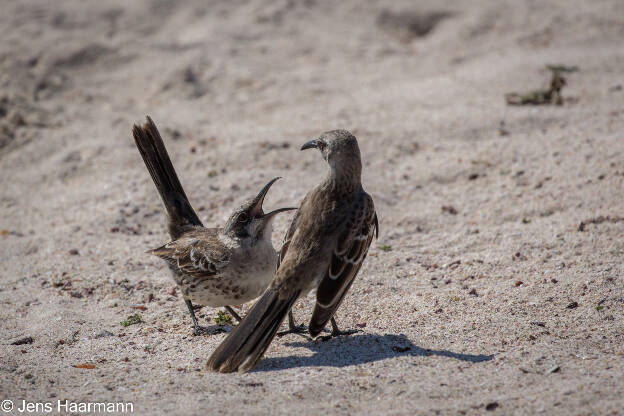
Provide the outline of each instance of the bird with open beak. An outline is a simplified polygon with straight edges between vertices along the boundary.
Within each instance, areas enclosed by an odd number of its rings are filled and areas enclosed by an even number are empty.
[[[270,188],[279,178],[275,178],[266,184],[258,194],[241,205],[231,214],[224,228],[205,228],[191,206],[178,179],[161,137],[150,117],[144,126],[134,126],[133,132],[136,144],[168,212],[168,226],[172,241],[149,252],[167,261],[173,273],[173,277],[181,291],[192,318],[195,334],[206,332],[199,326],[194,312],[193,303],[213,307],[224,307],[240,322],[240,317],[230,306],[249,302],[262,294],[274,277],[278,256],[271,242],[272,221],[278,213],[296,209],[292,208],[280,208],[268,213],[263,212],[263,202]]]

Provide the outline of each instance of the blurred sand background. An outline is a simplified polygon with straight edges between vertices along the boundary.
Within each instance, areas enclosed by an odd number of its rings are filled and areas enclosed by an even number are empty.
[[[624,170],[624,1],[320,1],[55,1],[8,0],[0,16],[0,168],[0,399],[47,401],[132,401],[136,414],[514,414],[619,415],[624,413],[624,213],[622,209]],[[323,177],[326,166],[317,153],[297,151],[301,144],[328,129],[347,128],[358,136],[364,161],[363,185],[376,201],[381,233],[337,317],[343,327],[362,330],[354,336],[313,343],[293,335],[275,340],[256,371],[241,376],[205,373],[205,361],[225,335],[192,336],[189,315],[163,261],[143,253],[167,241],[162,205],[131,138],[131,126],[149,113],[159,126],[188,195],[206,225],[220,226],[233,208],[274,176],[284,176],[268,194],[267,208],[296,204]],[[503,94],[548,87],[547,63],[580,67],[567,75],[563,106],[507,106]],[[310,317],[311,299],[299,302],[293,311],[301,322]],[[216,309],[204,308],[198,313],[202,324],[215,327]],[[278,246],[291,214],[277,219],[273,241]],[[135,312],[143,316],[140,324],[124,327],[119,323]]]

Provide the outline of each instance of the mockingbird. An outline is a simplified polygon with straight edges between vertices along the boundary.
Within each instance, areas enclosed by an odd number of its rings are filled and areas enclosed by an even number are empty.
[[[306,143],[301,149],[318,148],[329,165],[329,173],[325,179],[305,196],[290,226],[280,253],[281,261],[275,277],[262,297],[257,301],[243,320],[227,337],[212,354],[207,365],[210,370],[226,373],[235,371],[246,372],[254,367],[268,347],[282,322],[297,299],[316,287],[317,300],[309,325],[309,332],[313,337],[318,335],[336,311],[359,271],[378,226],[373,200],[363,189],[361,183],[361,158],[356,138],[345,130],[334,130],[323,134],[320,138]]]
[[[229,218],[224,228],[205,228],[191,206],[178,178],[159,133],[151,118],[147,116],[147,122],[142,126],[133,126],[133,133],[136,145],[155,184],[168,214],[168,228],[172,241],[149,252],[167,261],[177,284],[180,288],[192,318],[195,335],[202,332],[194,312],[193,303],[214,307],[224,307],[240,322],[240,317],[229,305],[242,304],[254,299],[263,293],[274,276],[278,256],[271,243],[272,221],[276,214],[297,208],[281,208],[265,214],[262,208],[263,200],[272,184],[279,178],[275,178],[265,185],[258,195],[242,204]]]

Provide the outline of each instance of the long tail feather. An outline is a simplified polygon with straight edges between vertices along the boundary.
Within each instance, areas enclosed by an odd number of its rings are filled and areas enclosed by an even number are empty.
[[[213,353],[208,361],[207,367],[212,371],[226,373],[237,371],[242,372],[247,372],[255,366],[269,346],[281,324],[301,292],[296,292],[285,299],[280,299],[278,290],[268,289],[264,294],[254,305],[248,314],[243,320],[228,336]]]
[[[176,239],[184,226],[193,225],[202,226],[201,222],[191,205],[182,187],[159,132],[149,115],[145,124],[141,126],[134,125],[133,134],[136,145],[140,153],[162,199],[170,218],[170,234]]]

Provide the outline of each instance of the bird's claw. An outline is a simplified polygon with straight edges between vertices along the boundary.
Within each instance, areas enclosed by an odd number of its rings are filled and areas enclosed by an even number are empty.
[[[355,329],[351,329],[353,330],[334,330],[328,335],[324,336],[320,336],[316,339],[322,342],[325,342],[333,338],[341,336],[349,336],[362,331]]]
[[[306,338],[308,338],[306,334],[307,332],[307,328],[302,324],[300,325],[294,326],[289,328],[288,330],[276,333],[277,337],[282,337],[289,334],[294,334],[302,336]]]
[[[194,327],[192,335],[194,336],[209,335],[213,335],[226,332],[224,328],[223,327],[211,328],[207,327],[203,327],[198,325]]]

